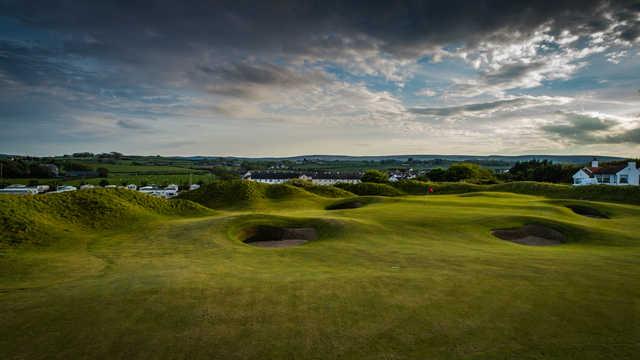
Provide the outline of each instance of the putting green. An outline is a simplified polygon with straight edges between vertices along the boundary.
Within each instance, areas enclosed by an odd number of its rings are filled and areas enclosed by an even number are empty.
[[[37,200],[0,197],[0,358],[52,358],[355,359],[630,359],[640,353],[640,206],[570,200],[572,204],[596,208],[608,214],[608,220],[575,214],[564,201],[507,193],[363,198],[361,207],[325,210],[341,200],[304,191],[248,194],[243,201],[252,205],[223,207],[234,198],[223,201],[207,198],[215,212],[188,201],[152,199],[123,190],[98,190]],[[299,246],[268,248],[245,245],[246,231],[259,226],[314,229],[318,237]],[[517,228],[529,224],[543,225],[564,234],[567,242],[553,246],[527,246],[499,239],[490,234],[493,229]]]

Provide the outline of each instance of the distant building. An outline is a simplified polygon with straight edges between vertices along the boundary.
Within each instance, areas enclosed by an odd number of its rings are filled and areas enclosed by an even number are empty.
[[[600,167],[598,162],[595,158],[592,162],[590,167],[585,167],[577,171],[573,176],[573,184],[574,186],[599,184],[621,186],[636,185],[636,186],[640,185],[640,171],[636,166],[636,162],[629,162],[626,164]]]
[[[44,164],[40,166],[47,168],[52,177],[58,177],[59,175],[59,169],[57,165],[53,164]]]
[[[417,177],[413,169],[411,168],[409,169],[398,169],[390,171],[388,181],[391,182],[397,182],[403,180],[411,180],[416,178]]]
[[[294,179],[306,180],[318,185],[333,185],[339,183],[357,183],[361,182],[361,174],[355,173],[333,172],[287,172],[269,171],[253,172],[249,171],[243,177],[243,179],[250,180],[262,183],[273,184],[281,184]]]

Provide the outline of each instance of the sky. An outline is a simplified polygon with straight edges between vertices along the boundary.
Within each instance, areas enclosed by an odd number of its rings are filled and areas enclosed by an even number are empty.
[[[114,1],[0,0],[0,153],[32,155],[116,151],[129,154],[271,156],[315,154],[376,155],[391,154],[593,154],[638,157],[640,150],[640,1],[482,1],[242,1]]]

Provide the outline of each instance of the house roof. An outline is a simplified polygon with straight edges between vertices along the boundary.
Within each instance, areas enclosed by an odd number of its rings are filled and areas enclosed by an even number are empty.
[[[359,179],[363,176],[358,173],[336,172],[310,172],[304,174],[314,179]]]
[[[592,175],[612,175],[617,173],[623,169],[627,167],[627,164],[622,164],[620,165],[615,165],[599,167],[587,167],[583,168],[584,171],[591,176]]]
[[[254,172],[249,176],[253,179],[293,179],[297,178],[301,175],[300,173],[292,172]]]

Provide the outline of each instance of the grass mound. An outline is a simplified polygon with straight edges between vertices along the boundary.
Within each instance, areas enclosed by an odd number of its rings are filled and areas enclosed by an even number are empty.
[[[246,181],[221,181],[205,185],[198,189],[180,194],[178,198],[194,201],[210,208],[217,208],[246,207],[265,197],[263,185],[254,182]]]
[[[354,194],[350,192],[340,188],[334,186],[318,185],[311,183],[313,182],[296,179],[288,182],[287,184],[304,189],[305,191],[324,197],[335,198],[339,198],[353,196]]]
[[[482,191],[483,186],[479,185],[461,182],[440,182],[434,183],[415,180],[404,180],[393,184],[394,187],[405,193],[413,195],[424,195],[429,194],[429,188],[433,189],[434,194],[456,194],[477,191]]]
[[[152,197],[141,193],[122,189],[93,189],[72,192],[58,193],[36,196],[0,196],[0,244],[7,245],[15,245],[23,243],[35,243],[44,244],[52,239],[79,228],[100,229],[105,229],[130,223],[140,218],[151,216],[197,216],[210,214],[210,210],[192,202],[181,200],[169,200]]]
[[[210,208],[215,209],[241,210],[250,209],[286,208],[303,206],[314,207],[318,207],[323,200],[323,198],[300,187],[294,186],[287,184],[277,184],[271,185],[259,183],[251,181],[241,180],[243,181],[221,181],[212,183],[204,186],[199,189],[181,194],[179,198],[193,201]]]
[[[538,246],[542,246],[559,245],[565,243],[567,239],[565,235],[557,230],[540,224],[528,224],[521,227],[505,229],[497,229],[492,231],[493,235],[501,239],[506,240],[523,245]]]
[[[526,181],[487,185],[480,185],[461,182],[425,182],[413,180],[396,182],[392,186],[404,193],[414,195],[421,195],[428,194],[429,187],[433,189],[435,195],[472,193],[470,192],[503,192],[539,196],[558,199],[572,199],[615,202],[633,204],[640,204],[640,187],[634,186],[613,186],[603,185],[573,186],[566,184],[558,184]]]
[[[363,196],[366,195],[389,196],[399,196],[405,194],[401,191],[392,186],[386,184],[372,183],[362,183],[354,184],[344,183],[340,183],[335,186],[350,192],[354,194]]]

